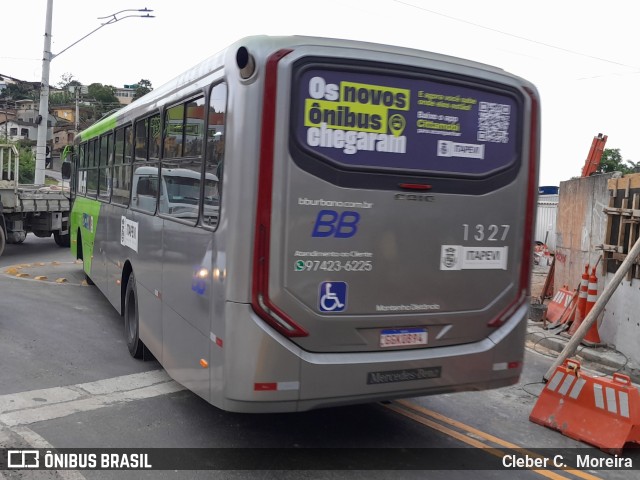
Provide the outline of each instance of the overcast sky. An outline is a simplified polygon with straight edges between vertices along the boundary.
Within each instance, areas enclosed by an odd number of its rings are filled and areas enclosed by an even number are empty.
[[[257,34],[285,35],[294,34],[347,38],[416,48],[465,58],[497,66],[532,81],[538,87],[542,102],[542,144],[540,185],[554,185],[580,174],[593,137],[601,132],[609,136],[607,148],[619,148],[625,160],[640,161],[640,122],[633,114],[640,111],[640,56],[638,52],[637,23],[640,12],[637,2],[626,0],[597,1],[581,0],[522,2],[510,0],[452,0],[447,2],[427,0],[224,0],[112,0],[105,2],[82,0],[53,0],[53,54],[58,53],[105,21],[97,19],[125,9],[149,8],[154,10],[155,19],[130,18],[101,29],[54,60],[51,65],[50,85],[56,85],[67,72],[84,84],[99,83],[116,86],[135,83],[143,77],[157,87],[241,37]],[[5,1],[0,6],[2,37],[0,44],[0,73],[27,81],[40,81],[47,0]]]

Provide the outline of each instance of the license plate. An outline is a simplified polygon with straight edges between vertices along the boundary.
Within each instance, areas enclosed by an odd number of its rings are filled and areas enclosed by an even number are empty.
[[[414,346],[427,344],[427,330],[423,328],[407,328],[405,329],[396,329],[382,330],[380,336],[380,347],[386,348],[391,347]]]

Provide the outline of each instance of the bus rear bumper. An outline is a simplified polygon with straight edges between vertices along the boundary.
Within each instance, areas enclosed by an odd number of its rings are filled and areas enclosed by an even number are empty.
[[[233,338],[232,344],[226,343],[225,348],[238,348],[243,351],[242,343],[246,339],[243,360],[226,361],[224,397],[221,407],[228,410],[243,412],[269,412],[302,411],[320,408],[453,392],[497,388],[517,383],[522,370],[528,303],[524,303],[517,309],[512,317],[488,337],[475,343],[443,347],[397,351],[344,353],[316,353],[304,351],[266,325],[252,312],[247,316],[247,305],[236,304],[231,308],[245,311],[229,318],[244,319],[243,338]],[[248,345],[260,345],[259,351],[247,351]],[[245,338],[247,330],[251,331],[252,338]],[[247,384],[247,374],[252,378],[251,385]]]

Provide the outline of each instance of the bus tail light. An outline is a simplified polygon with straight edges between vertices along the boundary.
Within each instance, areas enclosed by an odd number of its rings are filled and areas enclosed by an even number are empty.
[[[532,265],[533,245],[533,228],[537,196],[538,162],[538,142],[539,102],[534,92],[525,87],[525,90],[530,97],[531,103],[530,134],[529,143],[527,181],[527,194],[525,218],[525,226],[523,238],[522,256],[519,281],[518,298],[513,302],[500,314],[488,323],[488,327],[498,327],[504,324],[520,305],[526,300],[529,290]]]
[[[523,365],[524,364],[520,361],[512,361],[508,362],[504,362],[494,363],[493,366],[492,370],[495,371],[500,371],[517,369],[522,367]]]
[[[272,303],[268,295],[270,234],[272,201],[273,160],[276,110],[277,62],[293,50],[280,50],[269,57],[266,63],[264,97],[263,105],[261,146],[259,172],[254,248],[252,290],[252,306],[255,312],[266,322],[282,334],[289,337],[296,337],[307,336],[308,332],[296,323]]]
[[[430,190],[432,187],[432,185],[426,184],[404,183],[402,183],[398,185],[401,189],[414,190]]]

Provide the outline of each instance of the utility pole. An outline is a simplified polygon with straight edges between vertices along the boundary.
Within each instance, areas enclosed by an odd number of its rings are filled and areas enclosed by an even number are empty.
[[[52,20],[53,0],[47,0],[47,6],[45,28],[45,36],[43,52],[41,88],[40,93],[39,116],[37,139],[35,173],[34,184],[39,185],[44,184],[44,177],[46,150],[46,145],[48,130],[47,122],[49,113],[49,86],[50,64],[53,59],[105,26],[115,23],[126,18],[138,17],[143,18],[155,18],[149,13],[154,11],[146,8],[134,10],[130,9],[120,11],[116,13],[99,19],[109,19],[84,36],[61,51],[57,54],[51,53]],[[142,15],[136,13],[132,14],[128,14],[130,12],[139,12],[146,14]],[[121,17],[117,16],[126,12],[127,15]]]
[[[77,135],[79,131],[79,95],[81,86],[77,86],[74,88],[75,92],[75,118],[74,116],[75,122],[75,127],[74,134]]]
[[[42,69],[38,123],[36,154],[35,175],[34,184],[39,185],[44,184],[44,176],[46,152],[46,146],[48,130],[49,102],[49,85],[50,63],[52,58],[51,49],[52,21],[53,0],[47,0],[47,4],[45,28],[45,35],[43,52]]]

